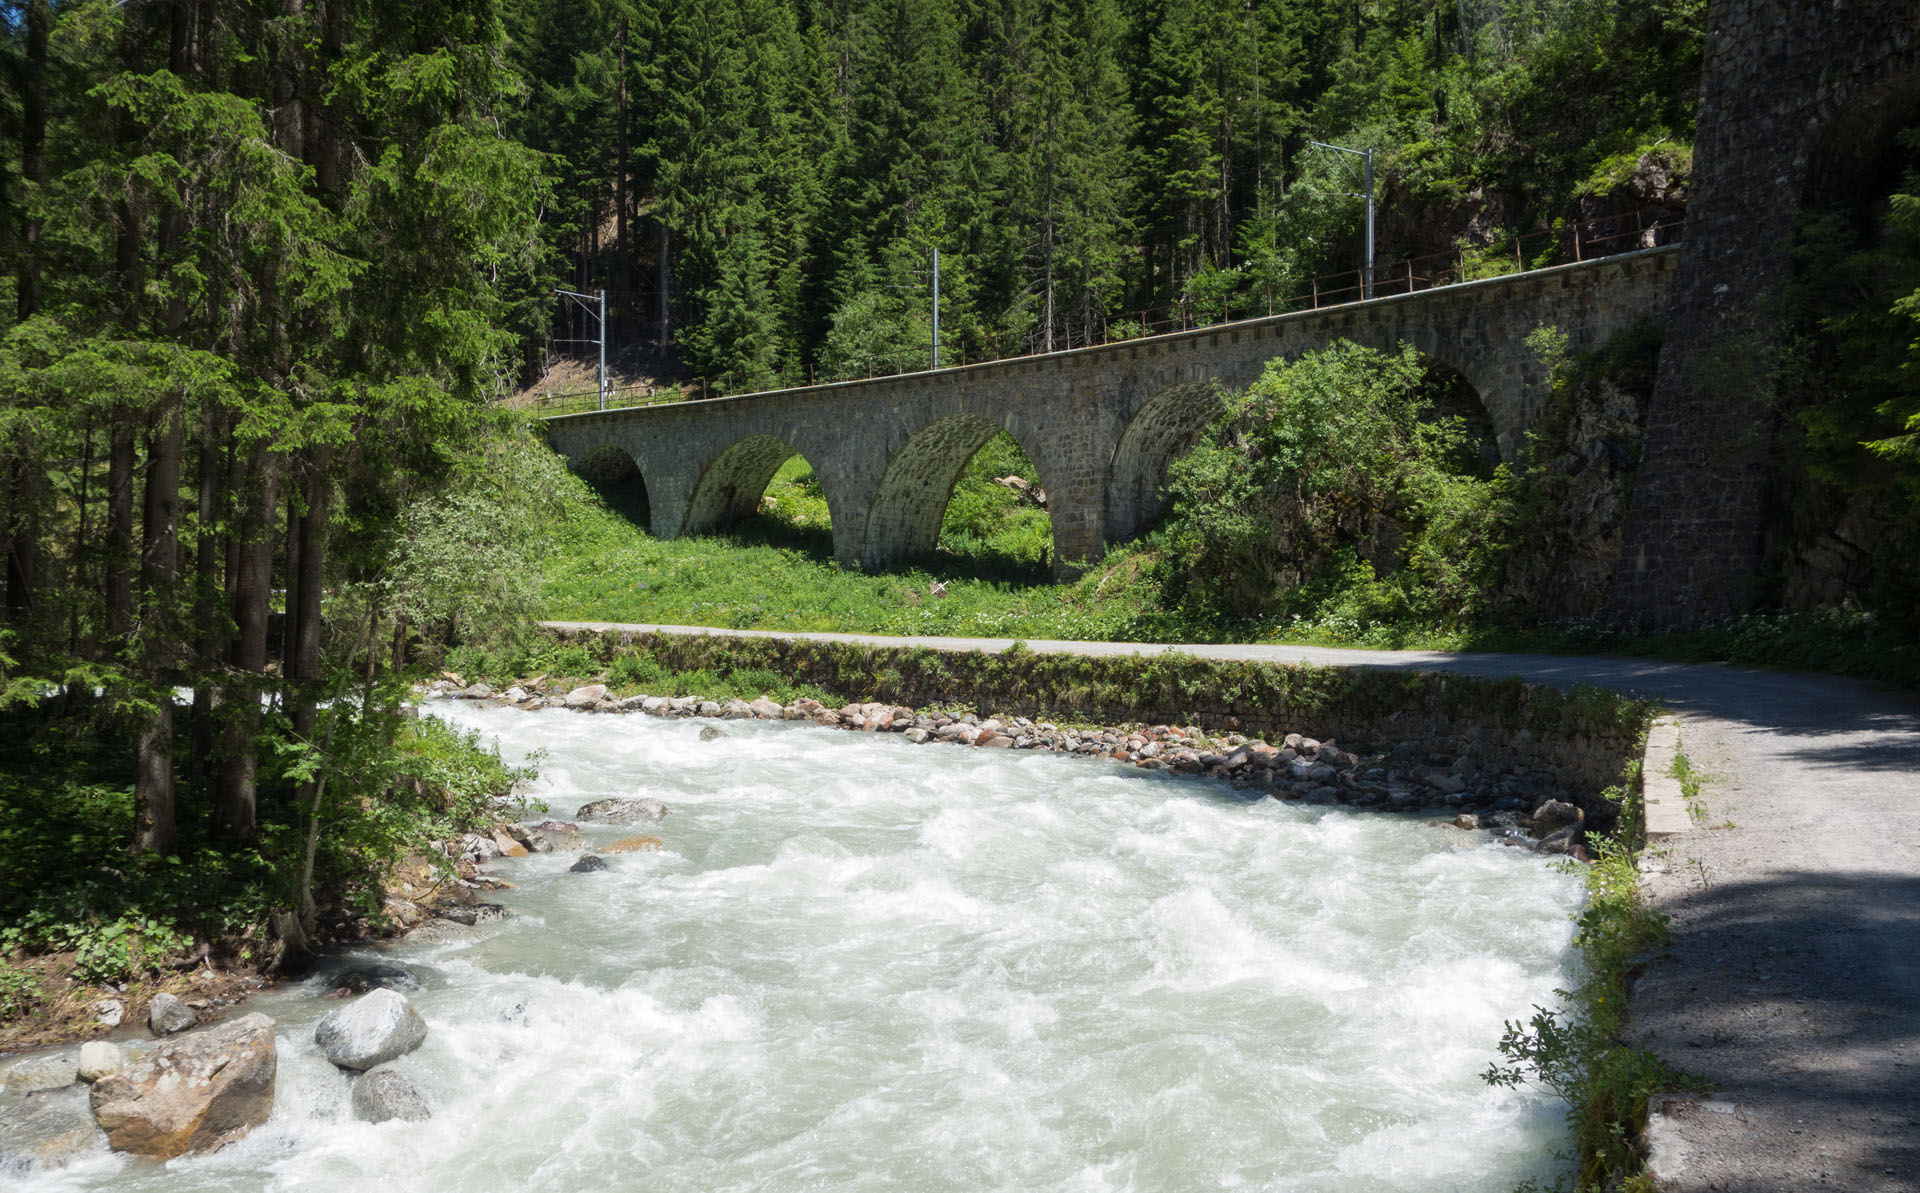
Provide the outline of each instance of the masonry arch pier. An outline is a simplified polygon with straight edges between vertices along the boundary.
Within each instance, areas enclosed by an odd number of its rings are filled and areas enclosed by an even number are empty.
[[[888,567],[934,547],[952,485],[970,456],[1002,427],[1021,443],[1048,494],[1056,576],[1065,577],[1150,523],[1167,462],[1205,426],[1218,390],[1246,386],[1275,357],[1294,357],[1343,339],[1389,351],[1404,342],[1462,374],[1483,401],[1502,458],[1512,459],[1549,396],[1546,372],[1525,341],[1542,324],[1560,328],[1574,350],[1596,347],[1634,323],[1664,324],[1678,248],[1663,246],[1572,265],[1107,345],[940,370],[732,397],[562,416],[547,420],[550,442],[573,465],[610,443],[630,453],[646,480],[655,536],[705,532],[751,512],[780,462],[797,450],[812,464],[830,508],[835,558],[844,566]]]

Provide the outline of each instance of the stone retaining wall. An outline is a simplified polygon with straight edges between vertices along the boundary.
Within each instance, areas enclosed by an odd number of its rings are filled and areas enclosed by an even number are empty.
[[[1517,679],[1491,680],[1443,673],[1331,668],[1203,659],[1174,652],[1151,656],[1079,656],[1012,649],[996,654],[783,639],[554,630],[562,640],[586,646],[605,667],[624,654],[643,652],[671,672],[769,670],[838,698],[1105,725],[1176,724],[1279,741],[1289,733],[1306,733],[1349,750],[1398,758],[1408,765],[1449,766],[1462,757],[1527,777],[1583,806],[1597,829],[1610,828],[1615,808],[1602,794],[1631,777],[1652,706],[1597,688],[1558,689]]]

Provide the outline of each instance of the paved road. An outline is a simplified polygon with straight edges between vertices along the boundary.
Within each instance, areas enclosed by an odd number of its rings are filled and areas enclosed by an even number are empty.
[[[1818,1189],[1920,1192],[1920,701],[1860,682],[1824,676],[1631,659],[1483,653],[1383,652],[1275,645],[1155,645],[1026,641],[1036,651],[1112,655],[1179,650],[1202,657],[1510,675],[1557,685],[1590,683],[1661,700],[1680,717],[1682,748],[1707,776],[1703,824],[1643,861],[1646,889],[1672,920],[1673,940],[1644,970],[1632,999],[1635,1040],[1714,1085],[1712,1093],[1670,1104],[1655,1120],[1655,1175],[1674,1193]],[[670,626],[549,623],[558,627],[799,638],[964,650],[1002,651],[1011,640],[773,633]]]

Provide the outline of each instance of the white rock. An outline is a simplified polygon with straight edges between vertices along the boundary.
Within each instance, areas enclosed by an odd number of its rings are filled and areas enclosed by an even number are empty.
[[[95,1002],[92,1006],[97,1021],[108,1027],[117,1027],[124,1021],[125,1011],[125,1003],[119,1000],[108,999]]]
[[[592,706],[605,697],[608,689],[602,684],[590,684],[573,689],[565,698],[565,705],[570,708],[579,708]]]
[[[427,1036],[427,1025],[402,994],[389,989],[378,989],[326,1015],[316,1027],[314,1039],[330,1063],[347,1070],[364,1071],[417,1049]]]
[[[118,1046],[108,1041],[90,1041],[82,1045],[77,1063],[77,1076],[79,1080],[91,1083],[120,1070],[125,1064],[124,1054]]]

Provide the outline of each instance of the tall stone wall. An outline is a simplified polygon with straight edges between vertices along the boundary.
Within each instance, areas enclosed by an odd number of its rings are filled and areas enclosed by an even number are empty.
[[[1798,216],[1807,203],[1847,200],[1868,183],[1898,129],[1920,112],[1920,4],[1912,0],[1712,0],[1685,243],[1612,603],[1613,619],[1632,629],[1689,628],[1740,612],[1759,573],[1771,497],[1769,463],[1778,413],[1771,404],[1773,358]]]
[[[999,428],[1011,433],[1032,461],[1049,498],[1056,568],[1061,574],[1142,528],[1153,515],[1168,459],[1202,429],[1216,408],[1218,388],[1246,386],[1276,357],[1294,357],[1342,339],[1389,351],[1404,342],[1461,373],[1479,393],[1504,456],[1513,457],[1547,398],[1547,377],[1524,341],[1543,323],[1562,328],[1577,347],[1594,347],[1637,320],[1659,321],[1667,306],[1678,249],[1664,247],[1536,272],[1075,351],[923,373],[715,400],[575,415],[548,420],[554,448],[576,464],[602,447],[616,446],[632,457],[647,486],[653,533],[662,538],[707,531],[752,512],[774,468],[795,451],[811,464],[829,508],[836,558],[846,565],[885,568],[932,548],[953,484],[968,459]]]

